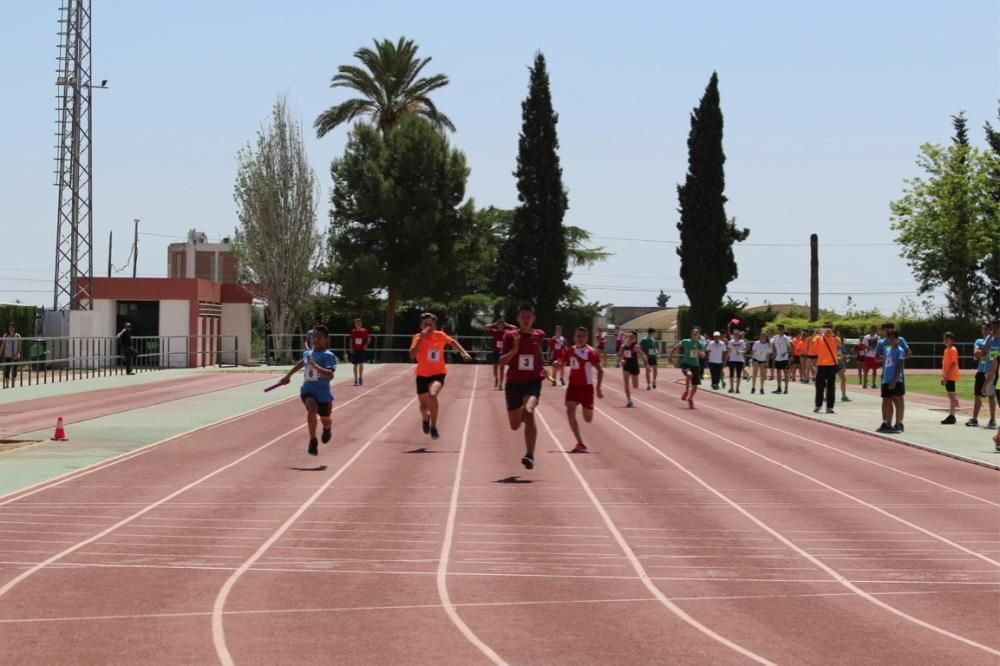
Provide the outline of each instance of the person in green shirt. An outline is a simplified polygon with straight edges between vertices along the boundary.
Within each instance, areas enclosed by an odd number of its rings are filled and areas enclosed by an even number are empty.
[[[658,342],[655,337],[655,329],[650,327],[647,331],[647,336],[640,341],[640,346],[646,357],[646,365],[645,372],[647,384],[647,390],[656,389],[656,385],[658,372],[658,362],[657,358],[658,352]]]
[[[702,360],[705,354],[705,343],[699,327],[693,327],[690,338],[682,340],[675,345],[671,351],[670,356],[674,357],[679,350],[681,353],[680,366],[685,376],[685,390],[680,399],[688,401],[689,408],[694,409],[693,399],[701,383],[703,373]]]

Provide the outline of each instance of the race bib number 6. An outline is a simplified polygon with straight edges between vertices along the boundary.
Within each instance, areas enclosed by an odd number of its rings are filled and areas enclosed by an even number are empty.
[[[518,369],[524,371],[532,371],[535,369],[534,364],[534,360],[535,360],[533,355],[523,355],[525,354],[519,356]]]
[[[305,381],[316,381],[319,375],[315,368],[307,364],[305,367]]]

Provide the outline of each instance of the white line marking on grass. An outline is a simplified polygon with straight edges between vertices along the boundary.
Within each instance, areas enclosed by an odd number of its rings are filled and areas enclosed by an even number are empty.
[[[886,603],[860,588],[841,574],[764,522],[738,503],[714,488],[694,473],[603,410],[597,409],[603,416],[629,434],[636,440],[669,462],[769,534],[795,552],[822,570],[846,588],[877,606],[907,621],[957,641],[995,655],[1000,656],[1000,651],[949,631],[908,614]],[[747,448],[714,433],[653,407],[654,409],[683,422],[713,437],[721,439],[741,448]],[[785,465],[762,456],[760,456],[790,471],[795,471]],[[906,523],[903,519],[887,514],[900,521]],[[922,531],[934,535],[923,528],[916,528]],[[806,475],[796,472],[801,475],[811,479]],[[822,485],[827,485],[815,480]]]
[[[267,551],[324,492],[389,428],[416,401],[416,396],[407,401],[403,407],[377,431],[324,483],[247,559],[230,576],[224,583],[215,600],[212,612],[212,636],[219,660],[225,666],[232,666],[234,662],[226,644],[223,622],[223,612],[229,594],[239,578],[257,562]]]
[[[558,440],[540,411],[536,410],[536,415],[544,427],[555,446],[565,453],[565,459],[607,527],[630,562],[640,581],[661,603],[675,615],[710,638],[757,663],[774,666],[773,662],[728,639],[697,620],[682,609],[669,598],[653,583],[636,554],[631,548],[582,474],[566,450]]]

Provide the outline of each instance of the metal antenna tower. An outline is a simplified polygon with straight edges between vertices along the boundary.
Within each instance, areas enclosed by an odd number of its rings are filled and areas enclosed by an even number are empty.
[[[60,37],[57,76],[57,128],[56,185],[58,190],[57,232],[53,307],[57,310],[74,309],[92,309],[93,254],[92,235],[92,134],[91,101],[93,87],[91,80],[91,0],[63,0],[59,17]],[[106,81],[102,81],[98,88],[106,88]]]

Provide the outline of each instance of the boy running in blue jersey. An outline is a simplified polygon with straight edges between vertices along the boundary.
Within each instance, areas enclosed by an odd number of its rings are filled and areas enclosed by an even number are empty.
[[[303,383],[299,393],[307,411],[307,421],[310,438],[308,446],[309,455],[318,456],[318,442],[316,437],[317,417],[322,421],[323,427],[321,438],[324,445],[331,440],[331,416],[333,398],[330,382],[334,376],[337,363],[335,355],[328,349],[329,341],[329,332],[325,326],[318,325],[313,328],[312,348],[304,352],[301,360],[283,377],[282,384],[288,384],[293,376],[300,370],[305,370]]]

